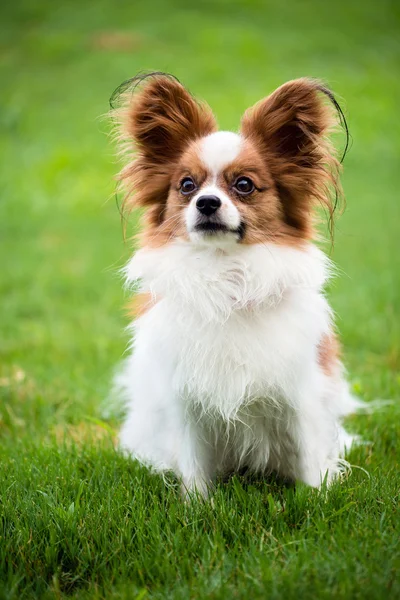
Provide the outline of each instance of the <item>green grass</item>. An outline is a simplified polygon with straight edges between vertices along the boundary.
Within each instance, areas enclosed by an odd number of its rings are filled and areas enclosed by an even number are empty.
[[[0,24],[1,99],[0,178],[1,317],[0,328],[0,597],[11,599],[40,598],[124,599],[195,598],[397,598],[400,594],[399,436],[400,356],[399,160],[400,148],[399,8],[394,2],[291,0],[141,2],[16,0],[2,4]],[[121,81],[146,68],[170,71],[213,106],[222,128],[236,128],[242,110],[289,78],[306,75],[324,78],[343,100],[354,142],[345,164],[344,184],[348,204],[344,216],[339,220],[333,257],[342,273],[328,292],[337,315],[349,377],[356,391],[366,399],[391,398],[395,403],[379,413],[350,418],[348,427],[373,443],[351,451],[350,462],[359,466],[326,494],[302,486],[287,490],[274,481],[235,479],[218,486],[212,502],[181,503],[175,481],[161,479],[117,454],[111,441],[119,425],[116,417],[106,419],[104,408],[112,373],[125,348],[123,305],[126,301],[117,272],[129,255],[129,245],[123,242],[119,215],[113,198],[115,166],[106,123],[98,118],[108,110],[107,99]]]

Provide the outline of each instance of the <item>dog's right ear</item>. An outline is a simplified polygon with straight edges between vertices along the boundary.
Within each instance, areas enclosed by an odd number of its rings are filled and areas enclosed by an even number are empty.
[[[140,92],[131,96],[131,101],[127,104],[125,125],[127,134],[135,141],[139,151],[148,159],[163,163],[175,160],[189,141],[208,134],[215,130],[215,121],[211,111],[208,107],[199,105],[191,95],[175,78],[162,74],[146,76],[147,81]]]
[[[118,179],[125,184],[127,192],[124,204],[129,209],[133,206],[152,207],[160,220],[167,197],[171,173],[177,161],[187,145],[194,140],[209,134],[216,130],[216,123],[210,108],[197,102],[174,76],[161,73],[151,73],[146,75],[139,76],[122,85],[114,94],[110,102],[112,105],[116,97],[120,106],[114,110],[118,126],[117,137],[124,150],[134,151],[133,159],[121,172]],[[154,203],[158,203],[157,210]]]

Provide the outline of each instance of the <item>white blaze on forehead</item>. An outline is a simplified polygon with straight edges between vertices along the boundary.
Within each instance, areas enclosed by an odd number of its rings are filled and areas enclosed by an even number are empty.
[[[238,231],[241,221],[240,213],[226,192],[217,185],[218,174],[237,158],[242,148],[243,140],[237,133],[221,131],[211,134],[205,137],[200,141],[199,156],[203,164],[211,177],[208,177],[205,183],[192,198],[185,211],[186,224],[190,239],[192,242],[219,246],[238,241]],[[217,196],[222,203],[215,214],[211,216],[211,221],[225,226],[227,232],[216,235],[208,235],[197,229],[198,225],[204,222],[204,217],[197,208],[197,200],[203,195]]]
[[[237,158],[242,147],[243,139],[236,133],[225,131],[219,131],[206,136],[201,142],[201,158],[207,169],[214,174],[221,172],[224,168]]]

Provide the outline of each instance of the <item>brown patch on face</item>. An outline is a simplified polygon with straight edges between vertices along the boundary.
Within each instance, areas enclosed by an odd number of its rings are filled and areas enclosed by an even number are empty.
[[[333,332],[332,332],[323,336],[318,346],[318,363],[325,374],[331,376],[334,374],[338,364],[340,355],[340,346],[336,336]]]
[[[283,211],[276,188],[274,180],[264,157],[252,140],[246,138],[243,143],[243,147],[239,155],[218,177],[218,184],[228,196],[241,215],[241,221],[244,226],[244,234],[240,242],[247,244],[264,243],[268,241],[278,242],[284,238],[287,242],[285,234],[286,230],[284,220]],[[255,187],[253,192],[247,195],[241,195],[235,191],[234,183],[242,177],[250,178]]]
[[[164,210],[164,217],[161,223],[154,227],[149,224],[144,230],[141,238],[143,245],[154,247],[158,247],[164,245],[173,239],[179,237],[184,239],[188,239],[187,230],[185,220],[185,210],[189,203],[193,195],[186,196],[181,193],[180,186],[183,179],[190,176],[196,183],[199,189],[205,183],[209,175],[204,165],[199,157],[200,150],[198,141],[193,141],[187,148],[177,162],[175,168],[171,174]]]
[[[157,245],[168,238],[167,227],[165,232],[161,226],[168,217],[166,207],[172,176],[183,153],[190,142],[213,132],[216,128],[215,120],[209,107],[198,103],[191,95],[175,78],[162,74],[153,74],[144,79],[144,87],[134,95],[131,90],[123,94],[123,107],[115,111],[118,124],[118,138],[123,150],[131,151],[133,146],[136,151],[132,161],[119,173],[119,180],[126,190],[123,208],[129,212],[134,208],[145,208],[144,223],[145,239]]]
[[[335,121],[333,109],[323,101],[323,93],[331,98],[330,93],[320,82],[308,79],[298,79],[285,84],[246,112],[242,120],[242,134],[258,148],[273,178],[275,190],[281,204],[282,218],[279,237],[286,242],[291,243],[312,238],[314,234],[313,221],[313,208],[317,203],[327,208],[332,220],[334,207],[331,197],[331,191],[336,199],[341,193],[339,178],[339,164],[327,137]]]
[[[132,319],[136,319],[143,315],[155,305],[155,300],[150,293],[139,293],[132,297],[129,301],[126,306],[126,313],[128,317]]]

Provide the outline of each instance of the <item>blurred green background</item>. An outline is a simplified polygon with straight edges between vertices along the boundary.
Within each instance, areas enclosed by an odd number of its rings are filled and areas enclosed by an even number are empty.
[[[130,254],[130,243],[125,243],[114,195],[116,163],[107,120],[101,117],[108,111],[108,97],[122,81],[145,69],[173,72],[195,95],[208,100],[222,128],[237,128],[242,111],[287,80],[304,75],[324,79],[336,93],[348,120],[353,144],[343,166],[347,209],[338,221],[332,257],[337,264],[339,276],[329,289],[344,347],[345,360],[354,389],[367,399],[400,397],[400,269],[399,234],[400,212],[400,33],[399,2],[387,0],[340,0],[332,3],[315,0],[114,1],[106,0],[13,0],[0,7],[0,264],[0,441],[11,461],[23,460],[23,444],[34,443],[38,448],[65,427],[78,442],[95,423],[104,428],[104,407],[113,371],[126,348],[124,305],[126,301],[118,271]],[[390,451],[399,435],[397,406],[385,417],[355,420],[352,427],[374,440],[385,433],[386,441],[372,466],[387,460],[387,473],[394,464]],[[119,423],[112,418],[112,432]]]

